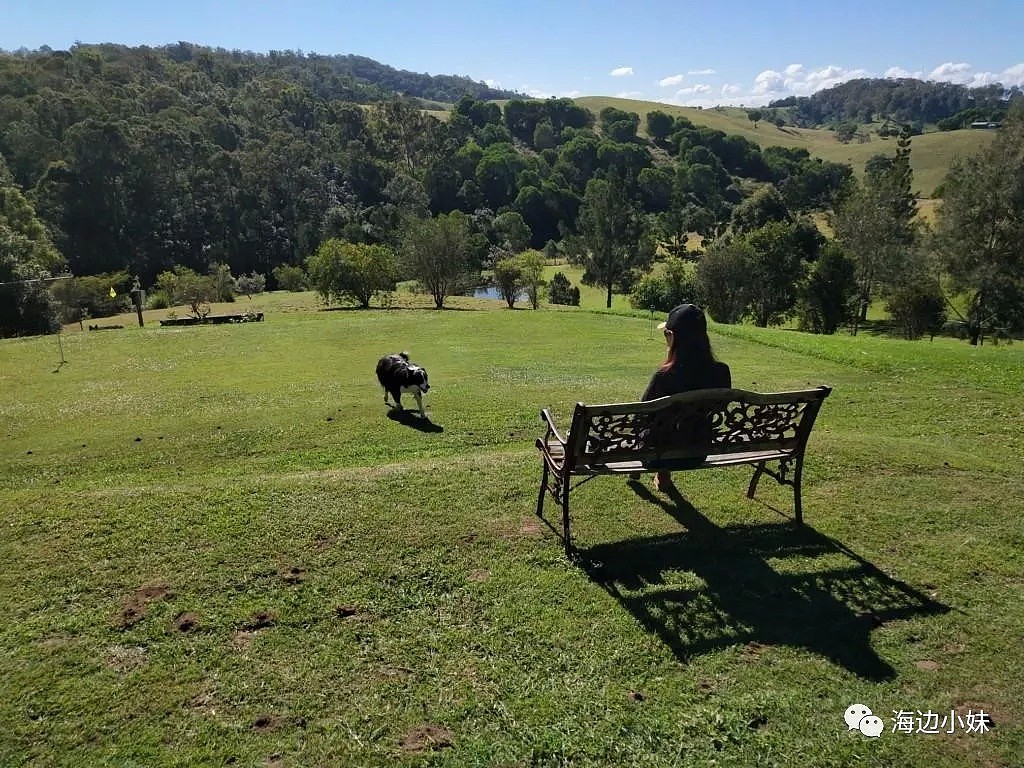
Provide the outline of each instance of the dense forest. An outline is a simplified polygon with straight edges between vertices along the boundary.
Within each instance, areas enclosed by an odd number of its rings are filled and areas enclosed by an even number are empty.
[[[258,56],[179,45],[160,49],[93,46],[0,57],[0,151],[16,184],[29,196],[75,275],[127,270],[148,286],[161,271],[180,264],[204,272],[211,263],[227,263],[235,274],[256,270],[270,275],[277,264],[300,264],[327,237],[393,244],[403,215],[462,211],[480,218],[479,234],[493,238],[484,220],[507,211],[522,215],[535,248],[576,232],[576,217],[589,179],[615,170],[664,238],[693,231],[711,233],[745,195],[742,179],[777,182],[792,207],[804,210],[825,203],[849,174],[848,168],[810,159],[806,152],[760,148],[746,140],[655,113],[656,148],[637,137],[638,116],[611,109],[599,119],[564,98],[545,101],[510,100],[502,107],[463,94],[446,123],[425,115],[414,103],[332,70],[329,59],[295,54]]]
[[[1024,94],[1018,86],[1007,88],[998,83],[974,88],[946,82],[928,82],[910,78],[890,79],[861,79],[848,81],[805,97],[791,97],[771,102],[768,108],[786,108],[791,120],[800,126],[811,127],[845,121],[866,123],[879,120],[921,125],[936,124],[942,129],[964,128],[975,120],[998,121],[1005,118],[1011,102],[1024,100]]]
[[[596,115],[568,99],[491,101],[494,93],[466,78],[415,76],[355,57],[230,52],[183,44],[161,48],[76,45],[71,50],[0,53],[0,336],[54,330],[61,321],[122,311],[133,284],[198,313],[205,302],[262,290],[311,284],[328,300],[352,300],[364,306],[399,280],[414,280],[442,308],[446,297],[489,272],[513,301],[520,283],[536,307],[543,256],[581,263],[585,281],[605,288],[630,293],[635,306],[666,309],[682,300],[699,300],[719,322],[778,323],[797,315],[801,328],[826,333],[865,316],[868,304],[881,295],[908,337],[941,327],[949,303],[917,224],[910,172],[911,127],[901,128],[895,156],[872,157],[861,185],[848,166],[810,157],[806,150],[766,147],[656,110],[647,114],[642,137],[639,115],[609,106]],[[1010,332],[1024,324],[1019,245],[1020,211],[1013,207],[986,212],[992,221],[942,228],[949,287],[969,295],[971,335]],[[975,190],[1016,183],[1014,174],[994,174],[981,187],[971,181],[991,167],[1017,167],[1021,119],[992,157],[951,176],[945,210],[976,212]],[[828,243],[807,214],[834,211],[835,240]],[[993,221],[1004,235],[981,248],[962,239],[972,231],[992,231]],[[424,110],[424,98],[452,101],[445,121]],[[550,286],[549,300],[574,294],[564,280]],[[48,277],[66,271],[77,277],[46,289]],[[687,250],[693,232],[705,237],[701,252]],[[991,200],[1019,200],[1019,190],[1009,189]]]

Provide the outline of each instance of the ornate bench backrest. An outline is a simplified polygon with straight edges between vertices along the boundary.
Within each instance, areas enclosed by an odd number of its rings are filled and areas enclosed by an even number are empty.
[[[711,389],[688,392],[645,402],[586,406],[579,402],[576,407],[568,438],[567,457],[575,464],[593,465],[621,461],[679,460],[724,454],[779,449],[796,453],[803,448],[822,402],[832,389],[823,386],[809,390],[765,394],[734,389]]]

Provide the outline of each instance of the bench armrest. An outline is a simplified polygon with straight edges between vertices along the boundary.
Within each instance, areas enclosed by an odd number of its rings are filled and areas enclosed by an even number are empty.
[[[554,423],[553,418],[548,409],[542,409],[540,416],[542,421],[546,422],[547,426],[547,432],[544,438],[545,444],[553,437],[564,447],[568,441],[559,433]]]

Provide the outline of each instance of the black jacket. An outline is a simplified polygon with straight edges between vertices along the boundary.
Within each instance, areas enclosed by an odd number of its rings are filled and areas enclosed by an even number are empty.
[[[731,372],[727,364],[720,362],[714,362],[710,369],[695,368],[678,361],[675,366],[666,371],[659,369],[654,373],[642,397],[644,401],[651,400],[683,392],[709,388],[731,388]]]

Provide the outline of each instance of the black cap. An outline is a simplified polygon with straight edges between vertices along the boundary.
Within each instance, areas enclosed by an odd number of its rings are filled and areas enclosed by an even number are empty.
[[[675,333],[681,332],[706,332],[707,327],[705,315],[697,306],[688,303],[679,305],[671,310],[666,321],[657,326],[661,329]]]

